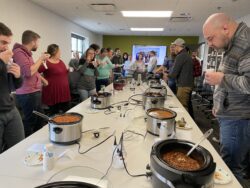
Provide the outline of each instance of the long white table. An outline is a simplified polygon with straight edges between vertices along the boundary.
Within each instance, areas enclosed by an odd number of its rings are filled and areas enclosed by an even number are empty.
[[[46,172],[42,171],[42,166],[36,166],[28,167],[23,162],[26,151],[30,146],[37,143],[42,144],[50,143],[49,138],[48,125],[0,155],[0,187],[3,188],[7,187],[10,188],[20,187],[31,188],[46,183],[51,176],[64,169],[73,166],[84,166],[93,168],[103,173],[109,168],[112,155],[114,139],[110,139],[98,147],[83,155],[78,154],[78,145],[63,146],[54,144],[54,148],[61,149],[70,149],[74,152],[76,156],[74,160],[64,157],[57,161],[53,170]],[[111,127],[102,133],[99,139],[94,139],[89,133],[83,134],[81,141],[81,151],[85,150],[101,141],[114,131],[119,140],[122,131],[126,129],[146,134],[146,124],[143,117],[144,112],[141,106],[136,107],[129,104],[128,108],[133,110],[127,111],[127,117],[120,117],[120,113],[113,113],[109,115],[105,115],[102,111],[92,114],[89,113],[90,105],[90,98],[70,110],[72,112],[77,112],[85,116],[82,125],[83,130],[96,129],[104,127]],[[151,148],[155,141],[155,136],[148,134],[145,139],[139,136],[133,136],[128,140],[124,142],[126,154],[126,163],[129,170],[132,174],[140,174],[146,172],[146,165],[149,163]],[[177,121],[183,116],[188,124],[192,126],[192,129],[188,130],[177,129],[176,134],[176,138],[180,139],[184,139],[195,142],[201,137],[202,133],[196,124],[173,94],[168,87],[168,94],[173,96],[168,96],[164,107],[174,106],[173,110],[177,112]],[[151,182],[144,177],[134,178],[127,175],[124,169],[119,169],[111,168],[107,176],[113,188],[152,188]],[[232,177],[232,181],[228,184],[224,185],[219,185],[215,184],[214,188],[240,188],[241,186],[237,180],[207,139],[201,145],[210,151],[217,165],[229,172]],[[129,88],[125,88],[124,91],[116,92],[112,97],[111,103],[127,100],[134,92],[130,91]],[[141,86],[136,88],[135,93],[142,93],[145,87]],[[106,90],[111,90],[110,85]]]

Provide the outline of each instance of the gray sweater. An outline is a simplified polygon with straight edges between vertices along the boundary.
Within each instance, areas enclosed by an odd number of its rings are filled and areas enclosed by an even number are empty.
[[[177,87],[193,87],[194,80],[193,75],[193,62],[191,57],[184,48],[183,50],[178,53],[175,59],[173,70],[168,76],[171,78],[175,78],[176,80]]]
[[[85,90],[89,91],[94,89],[96,88],[96,84],[95,84],[98,73],[96,68],[89,68],[87,62],[85,62],[79,66],[79,68],[78,72],[80,73],[80,77],[78,82],[77,84],[77,88],[81,90]]]
[[[224,73],[224,77],[220,85],[216,87],[214,94],[214,109],[217,117],[232,119],[250,119],[250,28],[244,23],[240,23],[235,34],[227,48],[224,54],[223,61],[218,70]]]

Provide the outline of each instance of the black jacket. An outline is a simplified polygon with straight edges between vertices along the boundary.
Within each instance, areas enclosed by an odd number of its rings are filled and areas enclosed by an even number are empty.
[[[183,50],[178,53],[175,59],[173,70],[169,75],[170,78],[176,78],[176,82],[178,87],[193,87],[194,83],[193,70],[193,62],[191,57],[184,48]]]
[[[5,63],[0,59],[0,112],[7,112],[11,110],[15,107],[15,104],[13,99],[10,95],[10,92],[22,86],[22,79],[21,77],[17,79],[11,74],[7,73],[7,68]]]

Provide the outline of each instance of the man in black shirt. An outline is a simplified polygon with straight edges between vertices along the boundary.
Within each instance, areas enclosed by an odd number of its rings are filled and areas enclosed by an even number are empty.
[[[178,99],[185,108],[190,114],[192,117],[193,115],[191,101],[191,95],[193,87],[194,82],[193,71],[193,62],[191,57],[187,52],[185,48],[185,42],[182,38],[178,38],[171,44],[175,45],[175,50],[176,56],[173,69],[171,73],[168,76],[168,77],[176,79],[177,88],[177,97]]]
[[[19,66],[11,61],[13,53],[9,48],[9,44],[11,43],[12,33],[8,27],[2,23],[0,23],[0,153],[14,145],[23,139],[24,139],[24,130],[21,117],[18,111],[15,106],[14,100],[10,95],[11,89],[14,88],[14,89],[19,88],[22,84],[22,80]]]

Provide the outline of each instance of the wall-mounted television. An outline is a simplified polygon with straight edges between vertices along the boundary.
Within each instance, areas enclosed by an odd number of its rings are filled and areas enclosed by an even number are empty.
[[[132,61],[135,61],[138,56],[140,53],[143,54],[143,59],[146,65],[149,61],[149,52],[151,51],[155,51],[156,53],[157,59],[157,63],[158,65],[162,65],[164,61],[165,55],[166,57],[167,46],[157,46],[141,45],[133,45],[132,52]]]

